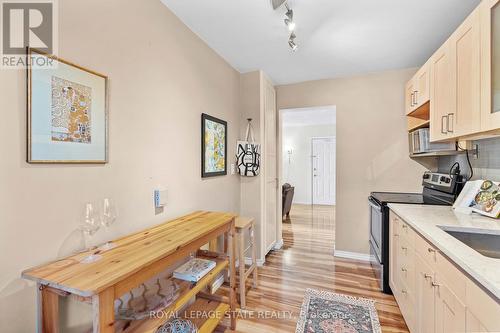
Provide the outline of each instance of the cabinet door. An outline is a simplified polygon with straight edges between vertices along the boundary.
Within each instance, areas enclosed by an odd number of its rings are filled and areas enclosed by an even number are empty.
[[[453,91],[454,87],[452,71],[452,60],[450,47],[450,43],[448,40],[433,56],[431,59],[431,95],[430,114],[431,122],[430,127],[431,137],[431,141],[443,141],[449,138],[448,131],[448,115],[453,112],[452,108],[453,104]]]
[[[399,222],[392,212],[390,215],[389,234],[390,232],[389,251],[389,284],[394,294],[398,294],[400,291],[400,287],[397,278],[398,270],[397,272],[398,264],[398,257],[399,235]]]
[[[457,137],[480,132],[481,128],[481,67],[480,60],[481,56],[480,29],[480,22],[479,9],[476,9],[464,22],[451,37],[451,48],[453,67],[452,74],[455,82],[454,103],[449,111],[447,123],[448,123],[447,131],[450,136]]]
[[[482,68],[481,73],[481,83],[482,87],[481,92],[481,130],[486,131],[500,128],[500,9],[499,0],[483,0],[480,6],[481,36],[481,64]]]
[[[416,105],[416,109],[428,102],[430,98],[430,78],[429,65],[427,62],[417,73],[415,77],[415,92],[414,90]]]
[[[416,257],[416,288],[415,292],[416,298],[416,316],[417,332],[424,333],[435,333],[435,307],[434,290],[435,288],[432,284],[434,277],[434,273],[428,264],[417,254]]]
[[[446,286],[446,283],[440,282],[433,284],[435,291],[435,333],[466,332],[466,308],[462,301]]]
[[[414,109],[415,103],[414,86],[413,79],[407,83],[405,89],[405,114],[407,114],[411,113]]]

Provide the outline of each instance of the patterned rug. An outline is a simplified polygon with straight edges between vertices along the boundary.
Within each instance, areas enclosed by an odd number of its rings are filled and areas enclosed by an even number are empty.
[[[350,296],[322,291],[318,291],[311,289],[307,289],[302,306],[300,316],[296,328],[296,333],[381,333],[381,329],[380,324],[373,300],[358,298]]]

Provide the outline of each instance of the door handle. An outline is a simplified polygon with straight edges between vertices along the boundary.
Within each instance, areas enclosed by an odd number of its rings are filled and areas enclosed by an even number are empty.
[[[448,116],[446,115],[447,116],[442,116],[441,123],[441,133],[443,134],[447,134],[448,132],[447,133],[448,123]],[[444,125],[444,120],[446,123],[446,128]]]
[[[454,133],[454,128],[453,123],[454,117],[454,113],[449,113],[447,116],[447,132],[452,133]],[[450,126],[451,127],[451,131],[450,128]],[[451,116],[451,121],[450,119]],[[451,123],[451,126],[450,125]]]

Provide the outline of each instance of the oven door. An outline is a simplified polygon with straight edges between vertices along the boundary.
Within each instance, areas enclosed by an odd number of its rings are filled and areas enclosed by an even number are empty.
[[[382,209],[381,205],[376,202],[373,198],[369,198],[370,218],[370,242],[376,255],[382,264],[383,263],[382,248],[382,239],[383,225],[382,227],[383,222]]]

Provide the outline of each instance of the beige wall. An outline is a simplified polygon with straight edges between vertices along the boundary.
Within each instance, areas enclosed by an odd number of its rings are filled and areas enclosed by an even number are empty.
[[[81,240],[75,230],[78,226],[78,214],[85,202],[108,196],[116,200],[119,207],[119,218],[108,234],[100,230],[96,241],[141,229],[196,209],[239,211],[240,185],[238,176],[228,176],[202,180],[200,176],[200,113],[205,112],[228,121],[229,161],[233,161],[235,144],[240,131],[239,102],[239,74],[189,30],[159,0],[59,0],[60,14],[60,57],[108,75],[110,79],[109,97],[110,111],[110,164],[102,166],[36,166],[25,163],[26,149],[25,72],[0,70],[0,140],[0,332],[34,333],[35,305],[35,287],[19,278],[23,269],[52,260],[78,246]],[[163,214],[155,215],[152,200],[152,191],[158,184],[168,188],[168,204]]]
[[[314,81],[277,87],[277,99],[278,109],[336,105],[337,109],[337,168],[336,250],[369,254],[368,238],[369,232],[369,222],[367,198],[371,191],[421,191],[420,181],[423,167],[408,158],[408,152],[406,128],[406,121],[404,115],[404,84],[415,72],[414,68],[350,78]]]

